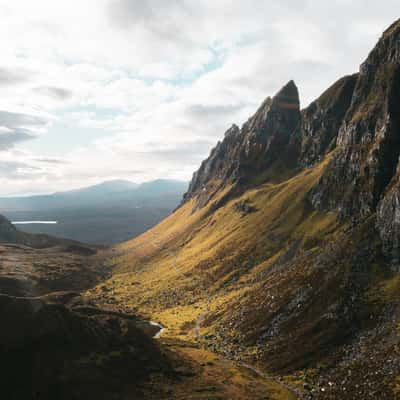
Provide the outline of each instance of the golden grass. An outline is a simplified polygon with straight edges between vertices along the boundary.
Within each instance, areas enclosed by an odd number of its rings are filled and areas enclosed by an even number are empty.
[[[249,191],[212,212],[211,208],[229,191],[229,187],[217,194],[208,206],[196,211],[193,199],[185,204],[155,227],[142,235],[115,248],[110,263],[115,275],[102,286],[110,287],[110,291],[103,291],[99,286],[89,293],[103,299],[113,297],[113,301],[161,323],[167,327],[166,335],[193,339],[193,328],[202,316],[211,314],[216,320],[247,291],[254,289],[254,277],[285,253],[294,239],[300,243],[299,251],[319,244],[336,226],[336,217],[335,213],[321,214],[312,210],[308,202],[308,194],[318,181],[329,161],[329,157],[320,164],[280,183],[267,183]],[[247,200],[257,211],[244,215],[234,206],[237,202]],[[212,326],[201,326],[201,335],[212,331]]]
[[[186,346],[184,342],[175,342],[167,339],[166,341],[173,352],[190,363],[192,371],[195,371],[194,376],[188,379],[183,380],[174,386],[174,398],[185,399],[231,399],[244,400],[251,399],[293,400],[298,397],[289,389],[283,386],[271,378],[257,374],[245,367],[220,357],[211,352],[204,349],[192,346]],[[155,382],[155,384],[162,387],[163,382]]]

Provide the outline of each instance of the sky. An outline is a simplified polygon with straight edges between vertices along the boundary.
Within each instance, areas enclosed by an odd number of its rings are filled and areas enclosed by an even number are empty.
[[[81,187],[112,179],[125,179],[140,182],[161,178],[188,180],[223,134],[234,123],[242,125],[266,97],[272,95],[293,78],[299,89],[302,107],[306,106],[339,77],[357,71],[385,28],[400,17],[398,0],[279,0],[88,0],[0,0],[0,171],[0,195],[38,194]]]

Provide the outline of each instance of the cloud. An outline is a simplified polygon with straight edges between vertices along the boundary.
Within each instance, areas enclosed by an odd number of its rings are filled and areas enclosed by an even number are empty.
[[[25,179],[33,174],[39,173],[40,169],[28,164],[22,162],[16,161],[0,161],[0,176],[6,176],[13,179]]]
[[[136,152],[136,155],[142,155],[153,158],[157,160],[167,161],[175,164],[192,163],[194,159],[199,162],[200,155],[207,151],[213,144],[213,142],[205,140],[197,140],[187,143],[176,143],[169,145],[150,142],[146,144],[146,148],[139,152]],[[129,156],[135,156],[135,151],[129,151]]]
[[[0,161],[0,174],[3,175],[7,175],[9,176],[15,174],[18,169],[27,165],[20,162],[6,161]]]
[[[17,143],[32,139],[34,138],[34,135],[26,131],[19,129],[21,130],[13,130],[10,132],[2,132],[0,135],[0,151],[7,150],[16,145]]]
[[[33,161],[40,163],[49,164],[62,165],[67,163],[67,161],[61,159],[51,158],[34,158]]]
[[[182,27],[182,23],[186,20],[191,19],[191,12],[189,4],[182,0],[171,0],[167,2],[160,0],[150,0],[146,1],[136,0],[115,0],[110,2],[109,7],[109,13],[110,19],[114,26],[124,30],[129,30],[137,35],[142,34],[150,34],[150,37],[161,43],[170,43],[173,47],[180,46],[189,46],[192,42],[191,37]]]
[[[44,86],[45,87],[37,87],[33,89],[35,92],[40,94],[45,95],[57,100],[65,100],[71,97],[73,92],[65,88]]]
[[[0,110],[0,125],[9,129],[16,128],[23,126],[28,126],[33,128],[45,126],[48,122],[47,120],[39,116],[32,115],[20,113],[6,111],[4,110]]]
[[[13,132],[13,130],[4,126],[0,126],[0,135],[3,134],[7,134]]]
[[[185,8],[185,2],[181,0],[172,0],[167,3],[162,0],[149,0],[145,2],[138,0],[115,0],[110,2],[109,6],[110,16],[117,25],[124,28],[128,28],[138,23],[154,25],[156,21],[160,21],[161,19],[165,19],[166,15],[172,15],[178,11]]]
[[[18,143],[30,140],[36,137],[37,132],[44,128],[48,123],[48,121],[42,117],[38,116],[0,110],[0,151],[8,150],[13,147]]]
[[[63,163],[53,162],[54,160],[36,159],[33,154],[25,151],[21,151],[14,148],[0,152],[0,182],[1,186],[9,187],[9,191],[2,191],[0,195],[14,195],[25,194],[46,193],[50,190],[52,192],[51,185],[59,176],[58,169]]]
[[[29,78],[29,74],[26,70],[22,69],[7,69],[9,68],[0,67],[0,87],[3,86],[7,86],[21,84],[28,81]]]
[[[226,116],[238,111],[243,108],[243,104],[227,105],[212,105],[199,104],[195,105],[188,106],[188,112],[191,113],[194,117],[203,119],[210,117],[212,118],[218,116]]]

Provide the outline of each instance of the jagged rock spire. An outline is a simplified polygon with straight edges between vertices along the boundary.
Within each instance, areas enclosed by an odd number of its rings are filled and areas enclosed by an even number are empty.
[[[298,89],[294,81],[290,80],[274,97],[272,103],[272,107],[277,107],[293,109],[298,110],[300,106],[299,96]]]
[[[257,111],[243,126],[242,131],[259,131],[263,129],[263,126],[266,122],[269,116],[271,120],[272,111],[286,116],[285,120],[288,122],[292,121],[293,125],[297,124],[299,118],[300,106],[298,89],[293,80],[291,80],[286,85],[281,88],[273,98],[269,97],[266,98]],[[288,130],[292,130],[296,127],[291,126]]]
[[[249,182],[257,175],[283,155],[293,133],[299,125],[300,117],[299,94],[294,81],[289,81],[273,98],[267,97],[253,116],[239,129],[235,124],[226,132],[223,141],[218,143],[209,156],[202,164],[200,168],[194,175],[185,199],[204,192],[210,194],[210,186],[214,187],[211,193],[215,193],[215,183],[221,186],[227,183]]]

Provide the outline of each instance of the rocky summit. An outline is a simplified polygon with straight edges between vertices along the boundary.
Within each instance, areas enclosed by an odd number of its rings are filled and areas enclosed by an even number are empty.
[[[223,140],[213,149],[209,158],[203,162],[200,168],[194,175],[185,198],[187,200],[197,196],[203,203],[207,201],[211,195],[228,181],[237,183],[246,188],[259,175],[275,164],[280,164],[283,156],[290,164],[290,153],[288,149],[292,136],[300,122],[300,107],[298,90],[294,82],[290,81],[272,98],[268,97],[253,116],[239,129],[235,124],[226,132]]]

